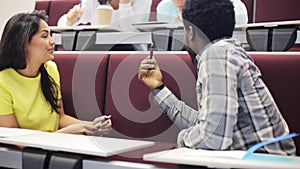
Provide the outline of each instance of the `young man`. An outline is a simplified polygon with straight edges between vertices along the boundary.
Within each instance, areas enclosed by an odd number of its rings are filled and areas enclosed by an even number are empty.
[[[185,147],[215,150],[226,150],[230,149],[241,150],[245,150],[257,143],[280,136],[285,135],[289,133],[289,129],[267,87],[262,80],[260,71],[251,58],[235,40],[231,38],[235,24],[234,6],[230,0],[186,0],[182,13],[183,21],[185,28],[185,42],[186,48],[193,62],[197,65],[198,75],[196,87],[198,106],[198,110],[194,110],[177,98],[163,83],[163,77],[155,58],[151,59],[148,57],[142,61],[139,70],[139,78],[146,86],[152,90],[156,104],[182,129],[178,136],[178,144]],[[268,145],[258,150],[258,152],[287,155],[295,155],[295,146],[292,139],[288,139],[283,141]]]

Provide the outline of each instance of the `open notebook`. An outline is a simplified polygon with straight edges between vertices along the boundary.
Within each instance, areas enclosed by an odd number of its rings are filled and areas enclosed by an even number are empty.
[[[208,157],[215,157],[228,158],[245,159],[252,158],[251,156],[255,151],[264,146],[270,144],[287,139],[298,136],[300,134],[292,133],[291,134],[278,137],[274,139],[265,141],[258,143],[250,148],[246,151],[233,150],[223,151],[216,151],[204,150],[200,149],[187,153],[186,155],[190,156],[201,157],[205,156]]]
[[[190,165],[205,166],[215,168],[271,168],[273,169],[276,168],[280,169],[285,168],[300,168],[300,157],[284,156],[267,154],[253,153],[258,149],[266,145],[283,140],[294,137],[298,136],[300,134],[293,133],[288,135],[283,136],[270,140],[259,143],[253,146],[247,151],[234,150],[228,151],[217,151],[197,149],[181,148],[148,154],[144,155],[143,157],[145,161],[166,162],[166,163],[185,164]]]
[[[0,139],[0,143],[15,145],[19,145],[55,151],[61,151],[82,154],[106,157],[125,152],[140,149],[146,147],[153,146],[155,142],[148,141],[134,140],[126,139],[122,139],[103,137],[91,136],[72,134],[57,133],[45,132],[33,130],[22,129],[10,128],[0,128],[0,132],[1,134]]]

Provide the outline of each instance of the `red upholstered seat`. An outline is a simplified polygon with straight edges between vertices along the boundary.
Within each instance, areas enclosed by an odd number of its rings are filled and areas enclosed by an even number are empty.
[[[63,98],[65,113],[83,120],[92,120],[103,113],[104,108],[106,81],[107,65],[108,59],[108,55],[104,54],[94,53],[96,54],[88,54],[74,53],[70,54],[62,53],[55,53],[55,62],[57,63],[61,78],[61,87]]]
[[[138,139],[161,141],[172,142],[176,142],[177,135],[179,130],[169,119],[153,102],[153,97],[148,88],[147,88],[138,80],[137,75],[140,62],[149,54],[134,53],[136,54],[112,54],[109,65],[107,82],[108,82],[106,106],[105,112],[112,115],[113,125],[113,130],[110,136],[115,137]],[[164,82],[171,90],[175,92],[177,96],[196,109],[195,82],[195,68],[191,63],[189,57],[186,57],[186,54],[159,54],[155,56],[163,72]]]
[[[156,21],[157,20],[156,17],[156,8],[158,4],[161,0],[152,0],[151,12],[150,16],[149,21]]]
[[[46,14],[49,15],[49,9],[51,1],[52,0],[37,0],[35,4],[35,10],[45,10]]]
[[[149,89],[144,86],[137,78],[138,69],[140,62],[149,54],[144,52],[124,53],[113,53],[109,56],[103,53],[86,53],[82,54],[78,52],[55,52],[55,60],[61,73],[61,86],[63,97],[64,105],[66,113],[81,119],[90,120],[102,114],[111,114],[113,122],[113,130],[108,136],[121,138],[125,138],[160,141],[175,143],[179,129],[171,121],[153,102],[153,97]],[[300,93],[300,52],[252,52],[248,54],[253,57],[255,62],[262,72],[262,77],[270,90],[282,114],[290,127],[290,131],[300,133],[300,128],[298,122],[300,109],[298,105]],[[179,98],[192,107],[196,109],[195,83],[196,79],[196,67],[191,63],[189,55],[184,52],[169,53],[163,52],[155,52],[155,57],[163,73],[165,83],[176,95]],[[297,148],[297,155],[300,155],[300,137],[295,137],[295,141]]]
[[[79,4],[79,0],[52,0],[50,4],[49,11],[49,20],[48,22],[49,26],[56,26],[59,19],[62,15],[67,13],[73,6]]]
[[[299,20],[300,18],[300,11],[299,9],[300,5],[300,1],[298,0],[256,0],[256,5],[255,22],[265,22],[280,21],[295,20]]]
[[[264,81],[267,85],[273,96],[281,112],[288,124],[291,132],[295,132],[300,133],[300,127],[299,123],[300,115],[300,98],[299,100],[300,92],[300,53],[277,53],[271,52],[263,54],[254,52],[249,55],[255,60],[255,62],[260,69],[262,73],[262,77]],[[297,154],[300,155],[300,137],[296,137],[295,140],[297,147]]]
[[[253,21],[253,0],[242,0],[242,1],[245,5],[247,9],[248,17],[248,23],[252,23]]]

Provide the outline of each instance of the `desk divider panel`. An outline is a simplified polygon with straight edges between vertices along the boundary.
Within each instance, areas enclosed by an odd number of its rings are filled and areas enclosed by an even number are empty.
[[[83,120],[92,120],[97,117],[103,114],[105,100],[106,78],[107,72],[108,54],[102,53],[81,53],[77,52],[71,53],[65,53],[61,52],[59,53],[55,53],[55,62],[57,63],[61,78],[61,87],[64,106],[65,113]]]
[[[108,68],[107,91],[105,113],[112,115],[113,129],[109,136],[123,138],[148,140],[155,141],[160,141],[176,143],[177,135],[179,131],[178,127],[174,124],[171,121],[153,102],[153,96],[148,88],[138,80],[138,71],[140,63],[149,54],[145,53],[137,53],[127,54],[111,54]],[[195,73],[196,67],[191,64],[189,56],[185,54],[166,53],[162,54],[156,51],[154,55],[160,67],[163,72],[164,82],[177,96],[196,109],[195,80],[196,82]]]
[[[254,12],[253,9],[254,11],[253,4],[254,6],[253,2],[254,4],[253,0],[242,0],[242,1],[245,5],[247,9],[248,17],[248,23],[253,23],[253,14]]]

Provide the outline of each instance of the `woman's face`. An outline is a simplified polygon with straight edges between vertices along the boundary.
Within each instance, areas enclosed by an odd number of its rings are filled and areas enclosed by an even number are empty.
[[[182,10],[185,0],[173,0],[174,4],[178,7],[180,11]]]
[[[48,25],[45,21],[41,19],[39,29],[36,34],[34,34],[25,49],[27,56],[29,62],[32,63],[41,65],[42,64],[50,60],[51,60],[55,59],[53,55],[55,42],[53,38],[51,37],[50,32]]]

